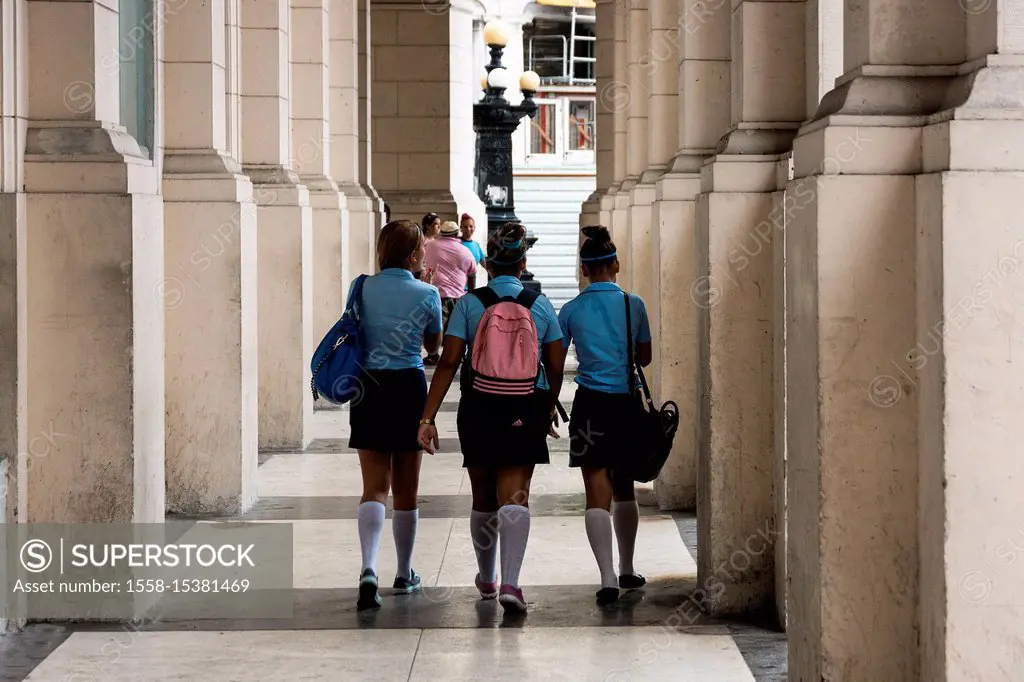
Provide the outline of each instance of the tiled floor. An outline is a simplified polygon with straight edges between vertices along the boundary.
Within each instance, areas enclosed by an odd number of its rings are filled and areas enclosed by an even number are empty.
[[[304,453],[263,455],[259,475],[259,503],[241,520],[293,524],[293,613],[291,619],[164,621],[140,627],[35,625],[22,634],[0,638],[0,680],[133,682],[287,680],[334,681],[534,680],[628,682],[643,680],[737,682],[782,682],[786,676],[785,635],[746,625],[713,621],[696,611],[686,597],[696,586],[694,517],[643,508],[635,564],[650,580],[648,588],[602,610],[593,601],[598,575],[583,526],[584,498],[578,471],[567,469],[568,439],[551,441],[552,463],[537,470],[531,496],[533,521],[521,582],[532,609],[525,618],[506,618],[495,602],[481,602],[472,585],[476,569],[468,524],[470,504],[468,479],[461,468],[454,409],[458,394],[453,391],[439,419],[442,453],[424,457],[420,489],[421,513],[414,563],[427,585],[422,594],[395,598],[383,589],[384,607],[374,614],[357,614],[354,603],[360,556],[355,517],[361,489],[357,455],[347,447],[347,410],[318,411],[315,416],[316,442]],[[389,584],[396,567],[389,519],[383,535],[379,568],[383,584]],[[562,395],[571,402],[571,385]]]

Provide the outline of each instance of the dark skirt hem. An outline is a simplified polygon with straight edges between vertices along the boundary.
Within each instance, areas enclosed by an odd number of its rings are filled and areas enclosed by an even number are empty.
[[[595,468],[618,469],[626,465],[629,455],[629,416],[635,407],[635,398],[627,394],[613,394],[597,391],[579,386],[572,407],[569,427],[570,439],[569,468]]]
[[[362,395],[351,405],[350,418],[351,434],[349,440],[349,448],[387,453],[416,452],[423,450],[418,443],[418,427],[426,401],[427,387],[424,371],[420,369],[403,369],[399,370],[364,370],[360,377]]]

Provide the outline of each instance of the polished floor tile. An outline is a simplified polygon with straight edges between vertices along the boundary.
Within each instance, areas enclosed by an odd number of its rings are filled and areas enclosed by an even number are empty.
[[[583,682],[639,682],[647,680],[682,682],[753,682],[753,676],[730,637],[685,634],[661,627],[647,628],[452,629],[424,631],[409,682],[470,681],[516,682],[520,680],[560,682],[567,680]]]
[[[334,588],[356,587],[362,568],[361,553],[357,520],[300,520],[296,521],[263,521],[257,523],[290,523],[293,527],[293,584],[296,589]],[[418,526],[415,552],[413,558],[413,568],[423,576],[425,584],[432,584],[442,565],[454,521],[450,519],[421,519]],[[390,588],[397,570],[397,562],[391,520],[385,521],[378,553],[378,570],[381,586]]]
[[[418,630],[339,631],[159,632],[75,633],[26,678],[31,682],[188,682],[195,680],[208,680],[220,682],[283,681],[335,682],[339,680],[373,680],[383,682],[405,682],[409,676],[420,635]]]
[[[258,497],[337,497],[362,495],[362,481],[358,455],[354,453],[319,453],[315,454],[279,454],[269,459],[259,468],[257,476]],[[424,455],[422,459],[419,491],[420,495],[455,495],[461,491],[465,475],[460,454],[447,454],[434,456]]]
[[[586,534],[583,516],[531,517],[530,538],[521,573],[521,583],[527,591],[530,585],[599,585],[599,574]],[[696,576],[696,565],[682,541],[674,520],[669,516],[646,516],[641,519],[635,551],[634,568],[651,580],[671,578],[686,579]],[[477,571],[476,557],[467,519],[456,519],[444,561],[433,585],[472,585]]]

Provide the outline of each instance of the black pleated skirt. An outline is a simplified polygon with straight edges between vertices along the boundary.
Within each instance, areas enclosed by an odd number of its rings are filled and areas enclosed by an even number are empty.
[[[467,395],[464,389],[457,416],[457,426],[465,467],[505,468],[549,463],[547,442],[550,396],[546,391],[538,391],[529,398],[480,394]]]
[[[418,430],[427,396],[427,384],[423,369],[414,368],[397,370],[363,370],[360,376],[360,393],[351,403],[350,419],[351,433],[348,447],[387,453],[414,452],[422,449],[418,443]]]
[[[624,466],[630,455],[629,439],[632,417],[636,413],[637,398],[629,394],[614,394],[597,391],[579,386],[576,392],[570,417],[569,431],[570,435],[570,467],[586,467],[616,469]]]

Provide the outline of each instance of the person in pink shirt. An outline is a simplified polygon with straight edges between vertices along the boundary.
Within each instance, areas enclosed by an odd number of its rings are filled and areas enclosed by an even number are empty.
[[[468,290],[475,289],[476,279],[476,265],[473,255],[461,243],[459,226],[452,221],[446,221],[441,226],[438,238],[428,242],[426,246],[425,269],[430,275],[429,282],[439,289],[442,306],[442,327],[447,328],[448,319],[458,300]],[[426,361],[430,364],[436,364],[436,358],[429,356]]]

